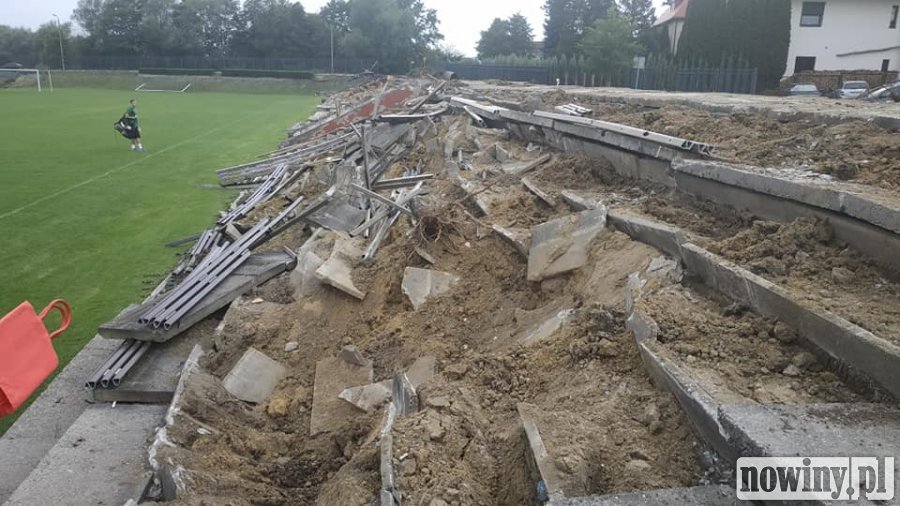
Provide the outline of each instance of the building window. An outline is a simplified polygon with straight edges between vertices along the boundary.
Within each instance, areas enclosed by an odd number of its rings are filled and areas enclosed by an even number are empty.
[[[881,72],[888,72],[890,63],[890,59],[883,59],[881,67]]]
[[[803,2],[800,22],[800,26],[807,27],[821,27],[823,21],[825,2]]]
[[[806,71],[813,71],[815,68],[816,57],[798,56],[795,61],[795,66],[794,73],[798,73]]]
[[[900,5],[892,5],[892,11],[889,26],[892,30],[897,28],[898,16],[898,11],[900,11]]]

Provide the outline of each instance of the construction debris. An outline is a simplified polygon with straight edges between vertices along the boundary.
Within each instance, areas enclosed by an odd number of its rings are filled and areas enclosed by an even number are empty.
[[[448,273],[410,267],[405,269],[402,285],[403,292],[409,299],[412,304],[414,309],[417,310],[430,298],[443,294],[450,290],[459,280],[458,276]]]
[[[589,210],[545,223],[533,228],[528,260],[528,281],[538,281],[581,268],[587,262],[590,243],[606,228],[606,210]]]
[[[270,396],[286,373],[286,367],[253,348],[249,348],[235,365],[225,378],[223,384],[226,390],[240,400],[253,403],[262,403]]]

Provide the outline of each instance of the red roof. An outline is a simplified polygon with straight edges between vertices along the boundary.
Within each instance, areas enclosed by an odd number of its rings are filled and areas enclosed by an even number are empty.
[[[660,16],[654,26],[661,26],[676,20],[684,20],[686,16],[689,0],[676,0],[675,5]]]

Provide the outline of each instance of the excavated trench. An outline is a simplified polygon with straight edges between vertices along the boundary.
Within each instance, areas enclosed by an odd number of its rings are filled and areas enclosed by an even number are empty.
[[[378,442],[384,414],[343,405],[326,414],[327,429],[310,434],[317,379],[347,344],[372,362],[375,382],[384,380],[423,357],[435,357],[435,374],[417,389],[420,411],[394,420],[391,462],[404,503],[429,505],[526,504],[543,499],[548,487],[571,498],[730,482],[731,478],[673,395],[649,375],[637,341],[625,325],[630,313],[628,276],[636,272],[645,284],[635,305],[659,326],[653,351],[683,371],[720,403],[794,405],[821,403],[891,402],[890,396],[844,381],[841,368],[783,322],[764,317],[701,284],[660,251],[608,226],[591,242],[584,265],[569,273],[528,282],[529,258],[492,228],[520,232],[572,213],[571,196],[679,227],[691,241],[789,290],[793,297],[834,313],[893,343],[900,338],[900,289],[892,276],[833,236],[828,223],[807,218],[780,224],[674,193],[670,188],[624,178],[606,160],[559,152],[527,173],[528,190],[512,161],[538,159],[541,149],[512,140],[508,132],[476,128],[465,115],[437,119],[432,138],[454,140],[455,151],[423,138],[409,156],[389,169],[392,178],[417,165],[438,176],[420,203],[417,225],[403,220],[393,227],[375,261],[353,265],[353,281],[366,295],[360,302],[324,285],[301,292],[292,276],[279,277],[232,304],[215,336],[216,346],[202,362],[205,372],[189,378],[181,415],[169,435],[175,443],[162,456],[179,468],[187,491],[178,498],[183,504],[370,504],[383,484]],[[219,382],[251,345],[286,366],[289,371],[267,403],[254,406],[232,399]],[[402,287],[407,266],[450,273],[460,278],[449,290],[415,310]],[[553,473],[537,470],[523,425],[526,420],[538,428]],[[289,199],[319,191],[332,177],[323,167]],[[275,247],[299,248],[310,233],[287,235]],[[337,240],[329,237],[313,250],[324,261]],[[255,210],[248,222],[279,210],[276,204]],[[446,160],[462,149],[471,169]]]

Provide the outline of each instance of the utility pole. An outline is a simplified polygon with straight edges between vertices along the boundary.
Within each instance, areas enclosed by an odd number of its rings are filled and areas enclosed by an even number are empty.
[[[331,74],[334,74],[334,42],[333,27],[330,23],[329,25],[330,31],[331,50],[330,55],[331,53]]]
[[[65,64],[63,46],[61,30],[61,24],[59,16],[55,14],[51,15],[56,18],[58,27],[59,49],[60,49],[61,65],[62,70],[65,71]]]

